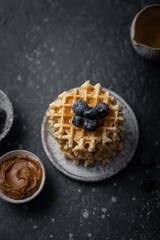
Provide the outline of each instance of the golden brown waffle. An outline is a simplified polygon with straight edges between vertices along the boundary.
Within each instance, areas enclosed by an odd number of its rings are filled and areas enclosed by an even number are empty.
[[[117,151],[122,149],[122,142],[120,141],[123,136],[122,132],[125,130],[123,125],[124,119],[122,112],[122,107],[116,104],[115,98],[107,91],[103,91],[101,86],[99,83],[94,86],[90,85],[90,81],[86,81],[81,87],[81,90],[75,89],[71,92],[64,92],[58,96],[59,100],[58,100],[50,104],[51,110],[46,114],[49,118],[49,122],[54,131],[53,135],[60,145],[60,147],[64,154],[68,158],[73,159],[74,163],[79,164],[80,160],[84,160],[84,166],[88,166],[95,161],[102,161],[102,165],[108,163],[113,156],[115,156]],[[82,127],[76,127],[73,123],[72,125],[72,120],[75,114],[72,109],[73,103],[80,99],[86,101],[89,107],[95,107],[98,103],[103,102],[108,104],[110,110],[108,115],[104,118],[99,119],[100,125],[96,131],[92,132],[85,131]]]

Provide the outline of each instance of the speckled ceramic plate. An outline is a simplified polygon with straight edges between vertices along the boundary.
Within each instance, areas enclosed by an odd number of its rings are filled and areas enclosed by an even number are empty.
[[[13,122],[14,115],[13,111],[13,107],[9,99],[6,94],[2,91],[0,89],[0,108],[6,111],[6,118],[4,127],[2,133],[0,133],[0,141],[5,137],[10,130],[12,126]]]
[[[126,167],[126,166],[131,160],[134,154],[138,144],[139,132],[137,120],[133,111],[130,107],[125,101],[125,100],[113,91],[109,90],[111,94],[117,99],[117,103],[123,107],[123,111],[126,121],[124,124],[126,128],[125,137],[123,141],[124,147],[122,151],[117,154],[115,158],[113,158],[111,162],[105,166],[100,165],[97,161],[93,166],[85,168],[83,165],[74,165],[72,161],[64,158],[62,153],[60,149],[59,150],[59,145],[52,135],[52,130],[48,123],[48,119],[45,114],[42,124],[41,133],[42,141],[44,149],[48,157],[53,165],[60,171],[64,174],[76,180],[92,182],[93,181],[99,181],[104,179],[109,178],[120,172],[120,171]],[[108,89],[103,89],[106,90]]]

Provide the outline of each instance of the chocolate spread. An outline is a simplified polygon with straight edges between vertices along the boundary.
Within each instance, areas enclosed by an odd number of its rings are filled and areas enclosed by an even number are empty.
[[[0,188],[3,193],[9,197],[15,199],[23,199],[29,197],[34,194],[37,189],[39,188],[42,178],[42,169],[40,163],[33,159],[25,155],[20,155],[22,156],[14,156],[9,158],[1,163],[0,168]]]

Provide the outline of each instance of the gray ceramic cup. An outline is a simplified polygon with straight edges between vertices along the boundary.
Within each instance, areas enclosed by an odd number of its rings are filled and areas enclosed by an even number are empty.
[[[160,16],[160,4],[153,4],[144,8],[139,12],[137,14],[134,18],[131,25],[130,32],[130,37],[132,45],[136,52],[143,57],[149,60],[158,61],[160,60],[160,48],[154,48],[138,42],[136,39],[136,30],[144,20],[148,19],[149,17]]]

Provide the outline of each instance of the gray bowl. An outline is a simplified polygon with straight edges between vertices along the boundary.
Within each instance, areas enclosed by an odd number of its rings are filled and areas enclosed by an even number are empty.
[[[11,102],[5,93],[1,90],[0,91],[0,108],[6,111],[6,118],[4,127],[3,129],[1,134],[0,132],[0,141],[7,135],[11,128],[13,123],[14,115],[13,107]]]

